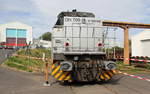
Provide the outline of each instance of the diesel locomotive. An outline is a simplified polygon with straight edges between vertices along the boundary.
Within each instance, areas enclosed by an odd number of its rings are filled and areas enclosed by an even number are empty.
[[[106,30],[107,27],[103,26],[102,23],[103,20],[97,19],[93,13],[87,12],[79,12],[75,10],[68,12],[70,11],[62,12],[58,15],[58,18],[52,30],[52,56],[53,62],[51,68],[51,75],[57,80],[63,82],[67,81],[68,82],[78,81],[79,82],[100,81],[109,81],[112,77],[112,76],[116,74],[116,65],[114,61],[111,61],[107,60],[106,55],[106,49],[105,51],[107,35]]]

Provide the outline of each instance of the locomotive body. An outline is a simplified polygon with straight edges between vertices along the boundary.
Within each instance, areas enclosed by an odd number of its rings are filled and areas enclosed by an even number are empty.
[[[83,82],[92,81],[106,81],[110,80],[112,76],[116,73],[115,69],[116,67],[115,62],[107,60],[106,55],[105,49],[106,31],[107,27],[102,26],[102,20],[96,19],[94,14],[93,13],[85,12],[76,12],[75,10],[71,12],[62,12],[58,15],[58,19],[54,27],[53,26],[52,37],[52,59],[53,57],[52,71],[51,75],[55,78],[60,81],[85,81]]]

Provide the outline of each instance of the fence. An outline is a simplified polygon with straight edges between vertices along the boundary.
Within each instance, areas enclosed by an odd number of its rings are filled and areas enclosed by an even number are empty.
[[[0,64],[1,64],[14,53],[16,50],[10,49],[0,49]]]

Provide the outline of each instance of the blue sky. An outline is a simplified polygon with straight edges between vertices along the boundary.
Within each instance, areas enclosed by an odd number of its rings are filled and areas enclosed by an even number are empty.
[[[87,11],[95,13],[96,17],[100,19],[108,20],[121,21],[135,22],[144,23],[150,23],[150,0],[0,0],[0,24],[1,24],[14,21],[20,21],[26,24],[33,26],[33,33],[34,38],[39,36],[45,32],[51,31],[54,24],[56,20],[57,14],[62,11],[73,10],[71,9],[76,9],[80,11]],[[123,39],[123,33],[121,29],[119,29],[117,33],[119,41]],[[143,30],[137,29],[131,29],[130,31],[130,35],[133,35],[138,33]]]

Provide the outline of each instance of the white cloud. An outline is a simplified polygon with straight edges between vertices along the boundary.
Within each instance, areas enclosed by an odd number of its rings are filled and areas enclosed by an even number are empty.
[[[113,19],[127,21],[139,21],[144,19],[146,15],[142,13],[144,13],[143,9],[145,6],[144,0],[142,3],[142,0],[52,0],[38,0],[38,3],[37,0],[32,0],[37,7],[41,12],[43,14],[48,17],[52,17],[57,16],[58,13],[62,11],[72,10],[74,8],[78,9],[80,11],[89,11],[93,12],[99,17],[103,19]]]
[[[95,14],[97,18],[111,20],[124,21],[143,22],[150,23],[150,20],[148,20],[148,16],[150,8],[149,6],[150,2],[149,0],[10,0],[1,0],[0,3],[0,15],[2,15],[0,19],[2,21],[1,22],[17,20],[22,21],[28,24],[33,26],[34,30],[35,36],[39,36],[40,34],[52,30],[49,28],[52,28],[57,18],[56,18],[59,12],[60,13],[62,11],[67,11],[67,10],[71,11],[72,9],[76,9],[80,11],[87,11],[95,13]],[[118,35],[122,34],[122,32],[119,32]]]
[[[96,17],[102,19],[120,21],[138,22],[144,22],[148,17],[147,13],[149,13],[149,9],[150,9],[148,5],[150,2],[147,0],[110,0],[52,0],[38,0],[38,3],[37,0],[32,0],[35,5],[37,8],[41,13],[44,16],[48,19],[50,19],[49,22],[51,26],[52,28],[52,26],[55,21],[57,14],[61,12],[61,11],[65,11],[69,10],[76,9],[80,11],[87,11],[95,13]],[[123,39],[123,32],[120,28],[117,33],[118,40],[122,41]],[[134,29],[129,30],[134,32],[131,32],[132,35],[137,33],[140,31],[136,32],[134,31],[138,31]],[[150,24],[150,21],[149,22]]]

